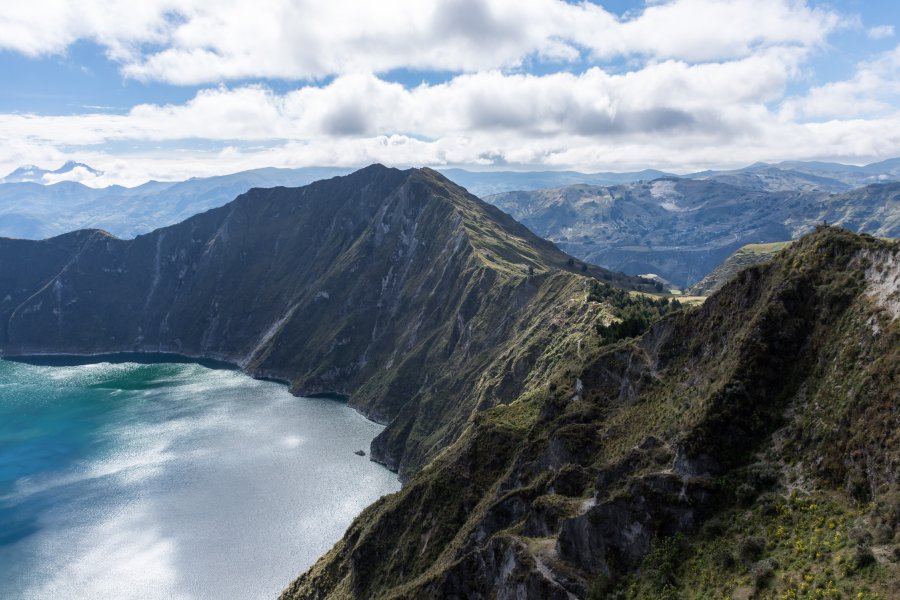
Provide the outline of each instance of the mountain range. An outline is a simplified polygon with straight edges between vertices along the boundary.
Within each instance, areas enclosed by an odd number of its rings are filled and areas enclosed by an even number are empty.
[[[31,165],[20,167],[0,180],[0,236],[40,239],[82,228],[102,228],[120,237],[133,237],[159,227],[176,223],[196,213],[223,205],[253,187],[299,186],[320,179],[349,173],[351,168],[309,167],[294,169],[266,168],[178,182],[151,181],[133,188],[119,186],[89,187],[79,181],[103,176],[102,172],[83,163],[69,161],[56,170],[47,170]],[[900,180],[900,158],[861,167],[831,163],[781,163],[774,165],[760,163],[734,171],[706,171],[686,175],[682,178],[717,181],[756,191],[842,192],[869,184]],[[654,169],[622,173],[581,173],[573,171],[474,171],[452,168],[441,171],[444,175],[479,197],[513,191],[529,191],[575,185],[613,186],[678,176]]]
[[[333,549],[286,590],[281,599],[402,598],[638,599],[804,597],[892,598],[900,580],[900,514],[898,510],[900,445],[897,398],[900,363],[900,244],[822,226],[767,262],[743,271],[702,305],[665,316],[640,337],[610,344],[590,328],[545,353],[553,365],[530,379],[516,400],[479,412],[461,436],[397,492],[365,510]]]
[[[130,238],[183,220],[197,213],[221,206],[254,187],[301,186],[320,179],[348,174],[351,168],[311,167],[292,169],[267,168],[244,171],[228,175],[191,179],[180,182],[151,181],[133,188],[119,186],[95,187],[84,185],[76,175],[85,170],[99,176],[103,173],[83,164],[70,161],[58,169],[51,171],[32,166],[21,167],[0,180],[0,236],[28,239],[41,239],[84,228],[103,229],[119,237]],[[478,195],[518,189],[535,189],[585,181],[602,185],[633,181],[667,175],[658,171],[587,174],[572,172],[476,172],[450,168],[444,174]],[[66,174],[72,175],[75,179],[65,180]]]
[[[42,239],[85,228],[103,229],[117,236],[131,238],[164,226],[175,224],[201,212],[221,206],[254,187],[299,186],[317,180],[347,173],[346,169],[330,168],[278,169],[268,168],[215,177],[194,178],[181,182],[165,182],[151,181],[133,188],[114,186],[99,188],[90,187],[76,181],[63,181],[49,186],[31,179],[0,184],[0,236],[26,239]],[[9,181],[20,169],[5,179]]]
[[[707,171],[678,178],[660,171],[586,174],[568,171],[520,172],[477,172],[449,168],[444,175],[507,212],[543,237],[551,239],[577,258],[635,275],[655,275],[680,289],[696,283],[742,245],[794,239],[824,221],[880,235],[896,236],[899,229],[896,187],[886,184],[900,178],[900,158],[860,167],[830,163],[800,163],[758,164],[736,171]],[[349,172],[341,168],[262,169],[180,182],[149,182],[131,189],[117,186],[96,189],[71,180],[45,186],[49,172],[61,176],[81,170],[100,172],[80,163],[70,162],[53,172],[24,166],[0,182],[0,235],[26,239],[42,239],[83,228],[99,228],[126,239],[185,220],[195,214],[224,205],[238,195],[256,187],[295,186]]]
[[[875,183],[900,180],[900,159],[895,158],[860,166],[823,162],[788,161],[774,164],[758,163],[741,169],[729,171],[706,171],[691,174],[685,177],[693,179],[709,179],[733,184],[742,187],[767,191],[820,191],[841,192]]]
[[[253,189],[226,205],[131,240],[121,240],[101,230],[82,230],[41,241],[0,239],[0,354],[166,352],[226,360],[257,376],[285,380],[297,394],[337,393],[349,396],[351,404],[370,418],[389,425],[373,444],[372,456],[405,476],[460,434],[471,412],[513,399],[536,364],[558,321],[592,323],[592,313],[579,301],[590,279],[636,290],[654,290],[652,282],[611,272],[576,261],[507,216],[431,170],[400,171],[376,165],[347,176],[320,181],[301,188]]]
[[[769,191],[738,186],[711,178],[702,180],[666,178],[608,187],[577,185],[545,190],[512,192],[490,196],[485,199],[513,216],[539,235],[555,242],[564,250],[586,261],[631,274],[655,274],[678,287],[687,287],[696,283],[743,245],[793,240],[825,222],[862,232],[888,237],[900,237],[900,182],[873,184],[843,193],[815,191]]]

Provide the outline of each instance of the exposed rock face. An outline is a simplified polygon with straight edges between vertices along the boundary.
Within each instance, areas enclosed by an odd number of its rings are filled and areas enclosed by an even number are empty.
[[[682,598],[702,592],[711,598],[739,594],[782,595],[814,580],[826,590],[828,569],[844,560],[848,551],[836,542],[852,527],[877,527],[882,540],[900,539],[900,515],[890,511],[900,497],[898,411],[900,360],[900,325],[880,288],[893,279],[900,245],[823,227],[792,245],[769,263],[744,270],[702,306],[665,317],[640,339],[602,347],[590,336],[557,344],[550,352],[554,365],[529,384],[517,401],[478,414],[464,435],[395,494],[373,505],[354,522],[341,543],[285,591],[283,598]],[[845,595],[860,585],[887,598],[900,573],[894,562],[879,572],[843,569],[840,590]],[[742,588],[752,567],[759,573],[750,588]],[[830,537],[810,551],[806,546],[819,543],[824,527]]]
[[[120,240],[101,231],[81,231],[42,241],[0,240],[0,354],[40,353],[169,352],[231,361],[254,375],[287,380],[295,394],[341,393],[369,417],[391,425],[373,444],[373,457],[405,475],[461,433],[472,411],[515,399],[535,361],[535,347],[549,335],[540,329],[568,309],[572,299],[582,302],[585,275],[635,287],[642,282],[594,268],[584,274],[569,264],[570,258],[490,205],[482,203],[432,170],[404,171],[373,166],[355,173],[297,188],[255,189],[225,206],[131,240]],[[537,332],[522,343],[514,342],[523,330]]]

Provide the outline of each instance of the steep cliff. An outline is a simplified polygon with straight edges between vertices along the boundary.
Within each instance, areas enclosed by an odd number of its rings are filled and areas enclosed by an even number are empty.
[[[900,586],[900,379],[900,244],[821,227],[763,265],[748,268],[699,307],[667,315],[639,339],[604,345],[595,335],[562,337],[541,352],[541,377],[531,377],[518,400],[477,414],[464,434],[402,489],[365,510],[334,549],[284,592],[283,599],[364,598],[838,598],[891,598]]]
[[[630,288],[650,287],[644,282],[578,263],[495,208],[477,199],[432,170],[394,170],[376,165],[354,173],[298,188],[254,189],[225,206],[131,240],[120,240],[101,231],[80,231],[43,241],[0,240],[0,354],[42,353],[169,352],[231,361],[254,375],[287,380],[296,394],[341,393],[367,416],[390,425],[373,445],[373,456],[405,476],[462,433],[474,411],[516,399],[555,323],[564,318],[581,318],[590,307],[582,300],[585,282],[593,277]]]

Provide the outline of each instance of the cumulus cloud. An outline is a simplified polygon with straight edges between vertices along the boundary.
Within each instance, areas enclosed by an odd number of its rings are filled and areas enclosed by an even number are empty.
[[[881,25],[879,26],[871,27],[866,32],[867,36],[872,39],[882,39],[892,37],[895,35],[894,25]]]
[[[279,94],[262,85],[207,88],[183,104],[135,106],[128,113],[57,116],[0,114],[0,132],[10,152],[0,152],[0,163],[11,169],[24,158],[43,165],[72,155],[107,172],[96,183],[134,183],[148,178],[173,179],[267,166],[360,165],[375,161],[397,165],[512,165],[595,170],[655,167],[679,171],[711,167],[736,166],[759,160],[838,158],[859,160],[900,153],[900,118],[887,97],[878,99],[891,85],[896,93],[900,48],[861,65],[852,80],[830,84],[778,104],[804,62],[801,49],[770,48],[738,60],[696,64],[671,59],[618,75],[596,67],[579,74],[563,72],[539,75],[493,71],[459,75],[443,83],[406,87],[371,74],[345,74],[322,86],[307,85]],[[143,150],[116,157],[106,148],[134,141]],[[215,143],[216,150],[189,150],[192,139]],[[861,113],[846,115],[846,102],[852,102]],[[865,98],[874,113],[862,115]],[[834,117],[843,106],[844,117]]]
[[[677,171],[736,166],[760,160],[839,159],[858,162],[900,153],[897,103],[900,50],[860,63],[852,77],[788,96],[786,92],[809,78],[810,57],[829,50],[829,34],[844,26],[859,26],[859,20],[797,0],[657,0],[619,17],[595,3],[557,0],[394,0],[387,2],[288,0],[222,0],[146,0],[138,4],[99,0],[34,0],[14,4],[0,14],[0,48],[37,56],[62,53],[79,39],[99,43],[128,78],[203,86],[186,103],[137,105],[123,111],[72,115],[0,114],[0,168],[13,168],[23,161],[49,166],[74,157],[106,172],[90,185],[209,175],[265,166],[360,165],[375,161],[396,165],[510,165],[522,168],[632,169],[650,166]],[[444,72],[443,81],[410,86],[391,81],[392,70]],[[298,82],[273,88],[257,83],[267,77]],[[877,37],[891,33],[883,26],[867,32]]]
[[[0,15],[0,47],[33,55],[60,53],[76,40],[87,39],[102,44],[130,78],[192,84],[252,78],[315,79],[338,74],[412,69],[469,72],[516,67],[531,59],[571,62],[587,55],[595,59],[638,56],[662,60],[706,61],[745,57],[763,47],[786,46],[809,48],[820,45],[844,20],[835,12],[812,8],[796,0],[670,0],[620,18],[591,2],[572,3],[561,0],[457,0],[394,0],[390,2],[360,2],[356,0],[228,0],[212,3],[201,0],[145,0],[139,3],[124,3],[113,0],[84,0],[76,4],[59,0],[36,0],[11,4]]]
[[[121,140],[290,140],[333,137],[403,134],[434,138],[480,132],[493,135],[504,131],[524,137],[545,137],[563,134],[589,137],[687,131],[714,136],[742,125],[734,116],[734,108],[776,99],[798,65],[799,53],[792,51],[771,50],[738,61],[692,65],[681,61],[666,61],[624,74],[611,74],[595,66],[580,74],[561,72],[540,76],[492,71],[460,75],[444,83],[408,88],[370,74],[343,75],[324,86],[307,85],[280,95],[261,85],[203,89],[186,103],[175,105],[140,104],[123,115],[100,114],[57,116],[12,114],[0,115],[0,134],[10,139],[26,139],[70,145],[88,145]]]
[[[787,99],[782,109],[782,116],[786,119],[845,119],[853,117],[868,116],[894,112],[900,99],[900,45],[892,50],[858,64],[851,79],[832,82],[811,88],[808,92],[797,98]]]

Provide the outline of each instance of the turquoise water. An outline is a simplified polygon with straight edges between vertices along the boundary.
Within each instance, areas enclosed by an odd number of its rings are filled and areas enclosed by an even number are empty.
[[[241,599],[272,598],[335,543],[359,511],[379,497],[400,488],[395,475],[353,452],[365,448],[381,428],[338,401],[292,397],[282,384],[254,380],[236,371],[191,364],[163,363],[28,364],[0,360],[0,598],[93,600],[98,598],[171,599]]]

